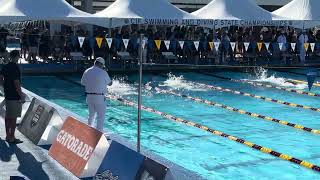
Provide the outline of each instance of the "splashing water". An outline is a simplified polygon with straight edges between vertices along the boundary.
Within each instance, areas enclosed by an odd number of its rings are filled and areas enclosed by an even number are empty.
[[[124,78],[121,78],[117,79],[113,79],[113,83],[112,86],[108,87],[108,91],[113,94],[120,95],[120,96],[125,95],[130,95],[137,94],[137,88],[133,85],[126,83]]]
[[[181,74],[181,76],[176,76],[171,73],[168,74],[168,78],[167,80],[162,83],[164,84],[159,84],[160,88],[162,86],[166,86],[177,90],[184,89],[192,91],[208,91],[205,89],[201,88],[194,83],[186,80],[184,78]]]
[[[268,70],[261,67],[260,67],[255,71],[256,75],[256,78],[258,78],[252,81],[259,82],[265,82],[277,85],[284,87],[287,87],[297,89],[303,89],[307,88],[307,85],[305,84],[294,84],[287,81],[289,79],[287,79],[280,77],[276,77],[275,74],[272,75],[268,77]]]

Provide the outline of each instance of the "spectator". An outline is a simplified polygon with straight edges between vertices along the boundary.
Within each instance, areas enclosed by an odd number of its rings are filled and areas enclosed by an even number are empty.
[[[14,50],[10,52],[10,58],[11,62],[4,66],[1,72],[0,79],[1,82],[3,82],[4,91],[5,99],[5,104],[6,108],[5,119],[6,137],[6,141],[9,143],[18,144],[23,142],[15,137],[16,122],[17,118],[21,116],[22,109],[22,105],[25,101],[25,96],[22,92],[21,87],[21,73],[17,63],[20,57],[19,51],[15,50]]]

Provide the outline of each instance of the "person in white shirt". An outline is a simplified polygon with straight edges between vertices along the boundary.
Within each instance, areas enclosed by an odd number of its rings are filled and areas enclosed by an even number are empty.
[[[287,49],[286,45],[287,41],[286,39],[285,32],[283,31],[281,31],[281,33],[279,37],[277,38],[277,42],[280,43],[282,43],[282,47],[279,46],[281,52],[285,52]]]
[[[86,100],[88,105],[89,110],[88,125],[92,126],[96,113],[97,115],[97,125],[96,127],[99,131],[103,132],[104,121],[105,117],[106,107],[105,96],[107,92],[107,86],[111,86],[112,85],[112,81],[109,76],[107,72],[103,69],[105,69],[105,61],[102,57],[98,57],[95,61],[93,66],[85,71],[82,77],[81,82],[82,85],[85,86],[85,91],[87,96]]]
[[[287,46],[287,42],[286,38],[285,33],[282,29],[280,36],[277,38],[277,42],[279,43],[280,54],[282,57],[282,61],[285,62],[286,62],[286,58],[284,54],[286,53],[287,49],[286,44]]]
[[[301,36],[300,34],[298,41],[299,39],[300,51],[300,60],[302,63],[306,63],[305,62],[306,51],[304,45],[306,42],[307,44],[309,40],[308,39],[308,35],[306,34],[306,30],[303,30]]]

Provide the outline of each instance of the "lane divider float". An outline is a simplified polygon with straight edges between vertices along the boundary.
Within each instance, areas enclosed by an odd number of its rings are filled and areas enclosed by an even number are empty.
[[[290,92],[302,95],[306,95],[314,97],[320,97],[320,94],[319,94],[308,92],[303,91],[299,90],[290,89],[282,87],[266,84],[253,82],[249,81],[239,80],[234,79],[220,76],[209,73],[201,72],[198,73],[202,74],[218,78],[228,80],[234,82],[246,83],[255,86],[257,86],[271,88],[284,91]]]
[[[260,96],[244,92],[239,91],[226,88],[221,88],[223,87],[209,85],[201,83],[195,83],[201,87],[207,88],[213,90],[219,91],[228,92],[238,95],[242,95],[248,97],[250,97],[263,100],[269,102],[277,103],[280,104],[288,106],[293,107],[299,108],[306,109],[313,111],[320,112],[320,108],[316,108],[308,106],[292,103],[284,101],[274,99],[262,96]]]
[[[170,120],[203,130],[214,135],[220,136],[247,146],[253,149],[257,150],[266,154],[269,154],[275,157],[280,158],[286,161],[291,162],[298,165],[312,170],[318,172],[320,172],[320,166],[310,163],[310,162],[298,159],[286,154],[275,151],[269,148],[258,145],[240,138],[233,136],[227,134],[210,128],[206,126],[179,118],[159,111],[148,107],[142,106],[142,109],[148,112],[160,115],[161,116]],[[116,96],[112,95],[107,95],[106,97],[113,100],[121,102],[126,105],[136,107],[137,109],[138,105],[137,104]],[[67,80],[74,83],[74,84],[81,85],[80,83],[68,79],[63,77],[62,80]]]
[[[320,172],[320,166],[310,163],[310,162],[299,159],[286,154],[275,151],[271,149],[245,140],[222,132],[197,123],[179,118],[169,114],[162,112],[159,111],[149,107],[142,106],[142,110],[159,115],[167,119],[180,123],[196,128],[203,130],[211,134],[223,137],[230,140],[247,146],[255,150],[257,150],[263,153],[268,154],[281,159],[298,165],[312,170],[318,172]],[[112,100],[118,101],[126,105],[131,106],[136,108],[139,106],[135,103],[129,101],[123,98],[112,95],[107,95],[106,97]]]
[[[308,82],[300,80],[298,80],[290,79],[285,81],[296,84],[308,84]],[[313,83],[313,87],[314,86],[320,87],[320,84],[318,83]]]
[[[160,93],[173,95],[188,99],[199,103],[203,103],[208,105],[211,106],[219,107],[233,112],[238,112],[236,113],[247,115],[252,117],[261,119],[274,122],[280,124],[304,131],[315,134],[320,134],[320,130],[318,130],[310,128],[297,124],[292,123],[282,120],[274,118],[267,116],[262,115],[255,113],[250,112],[235,108],[211,101],[205,100],[198,98],[197,98],[183,94],[178,93],[171,91],[165,90],[158,88],[155,89]]]

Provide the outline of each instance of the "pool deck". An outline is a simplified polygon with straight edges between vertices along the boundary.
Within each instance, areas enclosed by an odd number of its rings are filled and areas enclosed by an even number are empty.
[[[9,145],[5,140],[5,128],[4,119],[0,118],[0,180],[9,180],[10,178],[20,180],[24,179],[29,180],[37,180],[35,179],[44,180],[50,179],[57,180],[68,180],[79,179],[66,170],[59,164],[48,155],[48,150],[41,147],[35,145],[30,141],[23,135],[18,131],[16,131],[16,137],[25,142],[17,145]]]

